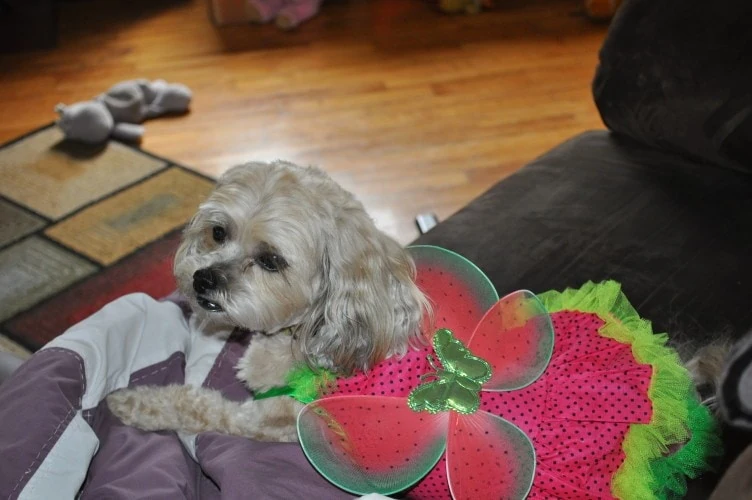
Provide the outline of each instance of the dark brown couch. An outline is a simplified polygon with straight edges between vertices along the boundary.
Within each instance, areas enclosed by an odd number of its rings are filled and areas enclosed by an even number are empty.
[[[627,0],[613,21],[601,51],[593,85],[594,99],[609,130],[584,133],[555,148],[497,185],[417,241],[443,246],[467,256],[488,274],[501,294],[524,287],[535,292],[579,286],[589,280],[614,279],[622,283],[625,292],[642,316],[653,321],[655,331],[667,331],[684,357],[689,357],[697,347],[722,336],[738,338],[752,327],[752,65],[752,4],[746,0],[721,0],[711,3],[698,0]],[[727,427],[724,431],[726,454],[718,469],[722,472],[750,439],[748,434]],[[707,499],[718,476],[710,474],[690,484],[689,497]]]

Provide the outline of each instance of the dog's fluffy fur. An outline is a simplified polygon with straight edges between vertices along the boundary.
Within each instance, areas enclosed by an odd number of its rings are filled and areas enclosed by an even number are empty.
[[[180,290],[193,307],[194,319],[205,333],[221,335],[239,327],[256,333],[238,366],[238,377],[254,392],[284,385],[287,373],[298,361],[344,374],[370,367],[388,356],[401,354],[422,339],[420,328],[429,304],[414,283],[415,267],[408,253],[396,242],[378,230],[359,202],[321,170],[277,162],[244,164],[227,172],[187,227],[175,259],[174,271]],[[169,429],[192,433],[214,431],[273,441],[295,441],[295,417],[301,405],[290,398],[282,397],[236,403],[226,400],[217,392],[189,386],[161,387],[140,387],[116,392],[108,397],[109,408],[124,422],[146,430]]]

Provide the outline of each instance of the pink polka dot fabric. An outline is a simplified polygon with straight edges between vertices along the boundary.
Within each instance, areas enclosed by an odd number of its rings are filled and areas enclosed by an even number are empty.
[[[611,498],[611,479],[624,460],[621,444],[631,424],[650,422],[652,409],[647,393],[652,373],[652,366],[638,364],[632,354],[631,347],[600,335],[598,330],[605,324],[596,314],[565,311],[551,315],[555,333],[554,352],[549,366],[537,381],[523,389],[506,392],[481,392],[481,409],[502,417],[521,428],[532,441],[536,452],[536,474],[528,499],[559,498],[566,499]],[[431,350],[427,347],[410,353],[402,359],[390,359],[381,363],[370,373],[339,380],[337,391],[326,396],[351,394],[405,397],[420,383],[420,376],[433,370],[426,359]],[[432,471],[410,491],[408,497],[418,499],[439,499],[450,498],[446,475],[446,462],[443,457]]]

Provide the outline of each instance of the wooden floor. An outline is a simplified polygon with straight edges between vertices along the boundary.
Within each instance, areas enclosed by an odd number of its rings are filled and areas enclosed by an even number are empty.
[[[120,80],[142,77],[186,83],[195,91],[190,115],[149,121],[143,147],[213,176],[242,161],[281,159],[321,166],[361,199],[382,228],[405,244],[418,235],[412,218],[421,211],[432,211],[443,219],[516,169],[561,141],[584,130],[603,127],[590,95],[590,83],[606,26],[593,24],[580,14],[581,0],[497,0],[499,7],[476,16],[445,17],[424,0],[327,0],[320,15],[293,33],[281,33],[273,26],[244,25],[218,29],[209,24],[204,1],[148,0],[86,0],[61,4],[59,46],[56,50],[0,56],[0,143],[54,119],[54,105],[88,99]]]

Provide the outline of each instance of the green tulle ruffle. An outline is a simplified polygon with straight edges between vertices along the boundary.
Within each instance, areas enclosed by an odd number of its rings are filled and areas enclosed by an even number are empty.
[[[538,295],[551,313],[567,310],[573,310],[597,314],[605,323],[600,332],[603,336],[631,345],[633,354],[639,363],[652,365],[653,371],[648,394],[654,408],[650,423],[632,425],[622,445],[626,458],[612,480],[612,494],[618,498],[647,500],[682,497],[687,491],[686,481],[709,469],[713,457],[721,454],[721,444],[715,420],[708,409],[699,403],[690,375],[681,362],[676,352],[665,345],[668,339],[667,334],[654,334],[650,322],[641,318],[622,292],[620,284],[613,281],[599,283],[588,282],[579,289],[568,289],[562,292],[551,291]]]

